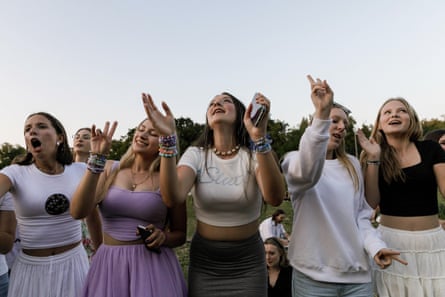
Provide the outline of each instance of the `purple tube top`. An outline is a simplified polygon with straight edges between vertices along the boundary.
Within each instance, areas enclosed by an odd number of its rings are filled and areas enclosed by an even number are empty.
[[[168,209],[162,200],[160,191],[148,191],[134,192],[129,190],[111,186],[103,201],[99,205],[102,218],[103,231],[119,241],[127,241],[136,240],[140,237],[136,235],[137,225],[143,225],[154,224],[157,228],[164,229],[166,222]]]

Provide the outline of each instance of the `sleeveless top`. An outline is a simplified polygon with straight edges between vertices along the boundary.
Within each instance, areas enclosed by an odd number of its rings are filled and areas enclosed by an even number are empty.
[[[166,222],[167,214],[168,210],[161,197],[160,191],[138,191],[136,192],[114,186],[111,186],[104,199],[99,205],[102,218],[103,230],[105,232],[114,238],[121,241],[130,241],[140,239],[136,234],[137,226],[141,225],[145,226],[149,224],[154,224],[157,228],[164,229]]]

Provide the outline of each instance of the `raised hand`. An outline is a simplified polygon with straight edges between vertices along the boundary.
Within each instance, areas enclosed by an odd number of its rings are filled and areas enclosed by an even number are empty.
[[[306,75],[310,83],[311,89],[311,98],[314,106],[316,110],[315,117],[322,119],[327,119],[329,118],[331,107],[332,109],[334,95],[332,90],[328,84],[326,80],[321,81],[318,77],[315,81],[310,75]]]
[[[249,104],[244,115],[243,121],[251,139],[254,140],[264,137],[266,135],[267,125],[269,117],[270,108],[271,104],[269,99],[260,93],[256,93],[255,100],[256,98],[256,102],[264,106],[266,109],[265,113],[262,119],[257,126],[254,125],[251,119],[252,103]]]
[[[117,122],[115,120],[110,128],[110,122],[107,121],[104,126],[103,131],[101,129],[97,128],[95,124],[92,125],[91,132],[91,152],[106,155],[109,153],[111,147],[112,141],[113,136],[117,126]]]
[[[165,116],[161,113],[154,103],[152,97],[147,93],[142,93],[142,99],[145,111],[148,117],[152,123],[154,128],[155,128],[160,136],[168,136],[174,134],[176,131],[175,119],[170,109],[166,103],[162,101],[162,107],[165,112]]]
[[[375,262],[381,269],[385,269],[391,265],[393,260],[397,261],[404,265],[408,265],[408,262],[398,257],[400,254],[400,252],[393,250],[385,248],[383,248],[374,256],[374,260]]]
[[[356,133],[359,143],[362,148],[366,153],[369,160],[380,160],[381,148],[379,144],[372,138],[368,139],[365,135],[361,129],[358,129]]]

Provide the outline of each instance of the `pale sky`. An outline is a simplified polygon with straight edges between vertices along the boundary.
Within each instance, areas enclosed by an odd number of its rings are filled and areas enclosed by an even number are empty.
[[[359,123],[372,124],[381,103],[389,97],[404,96],[416,109],[421,119],[445,119],[444,81],[445,61],[445,0],[378,0],[282,1],[244,0],[110,1],[82,0],[76,1],[0,0],[0,86],[1,110],[0,145],[5,142],[24,145],[23,128],[25,118],[32,112],[45,111],[57,116],[71,137],[78,128],[96,123],[101,127],[106,120],[119,120],[119,126],[114,138],[119,139],[145,117],[140,97],[141,92],[150,92],[157,103],[163,100],[169,104],[176,117],[187,117],[204,124],[207,104],[215,95],[227,90],[247,104],[255,92],[260,91],[271,100],[271,118],[287,122],[293,128],[313,111],[306,74],[326,79],[334,91],[336,100],[352,110],[352,115]]]

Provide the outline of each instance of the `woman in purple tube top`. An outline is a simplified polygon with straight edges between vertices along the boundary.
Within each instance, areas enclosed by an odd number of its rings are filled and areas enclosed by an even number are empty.
[[[92,261],[82,296],[106,297],[147,296],[187,296],[187,291],[183,274],[176,256],[172,248],[182,245],[186,238],[186,219],[185,204],[169,208],[163,201],[159,188],[159,136],[155,133],[150,120],[145,119],[137,127],[131,145],[119,162],[106,159],[117,123],[107,124],[102,131],[92,126],[91,153],[87,163],[87,170],[74,195],[71,210],[72,216],[77,219],[85,218],[99,204],[103,228],[103,242]],[[151,234],[143,241],[137,228],[141,225]]]

